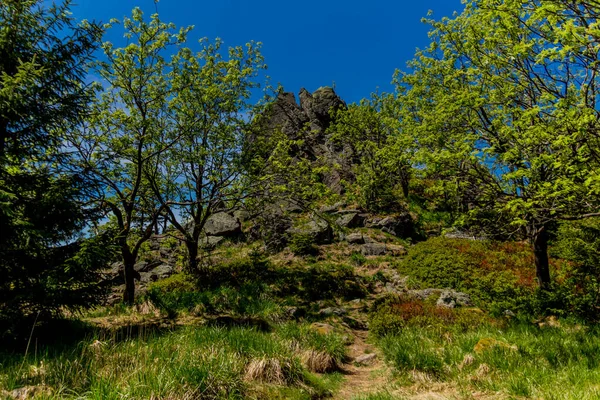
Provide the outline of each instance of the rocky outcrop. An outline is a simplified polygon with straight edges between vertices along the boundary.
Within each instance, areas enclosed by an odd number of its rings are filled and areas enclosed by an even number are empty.
[[[327,129],[332,121],[332,116],[336,110],[347,108],[346,103],[329,87],[321,87],[311,94],[305,88],[300,91],[298,104],[293,93],[280,92],[277,97],[263,117],[263,133],[268,135],[272,132],[280,131],[292,140],[303,140],[303,144],[295,150],[295,156],[300,159],[307,159],[319,164],[331,167],[329,171],[322,176],[323,182],[337,193],[343,193],[342,180],[353,181],[352,164],[353,150],[347,146],[341,146],[331,141],[327,133]]]

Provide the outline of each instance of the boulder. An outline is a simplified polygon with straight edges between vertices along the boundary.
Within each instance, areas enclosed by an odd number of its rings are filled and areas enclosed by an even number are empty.
[[[315,244],[324,244],[331,243],[333,239],[333,230],[329,224],[326,221],[318,219],[320,220],[312,220],[305,224],[299,227],[292,228],[287,231],[289,235],[306,235],[310,236],[313,240]]]
[[[361,246],[361,253],[365,256],[382,256],[386,254],[387,252],[386,247],[384,244],[378,243],[367,243]]]
[[[162,279],[164,279],[170,276],[174,273],[174,267],[170,265],[166,264],[162,264],[149,271],[140,273],[140,282],[145,283],[153,282]]]
[[[364,244],[365,242],[365,240],[362,234],[360,233],[351,233],[345,237],[345,241],[351,244]]]
[[[365,218],[361,214],[357,213],[346,213],[348,214],[343,214],[338,217],[335,223],[341,227],[350,228],[355,228],[364,226]]]
[[[384,232],[392,234],[396,236],[403,237],[410,236],[414,227],[412,218],[409,213],[397,214],[399,215],[380,217],[371,217],[366,220],[365,226],[371,228],[380,229]]]
[[[241,225],[240,220],[224,212],[220,212],[210,216],[206,222],[204,229],[205,234],[208,236],[222,236],[227,237],[236,236],[241,233]]]

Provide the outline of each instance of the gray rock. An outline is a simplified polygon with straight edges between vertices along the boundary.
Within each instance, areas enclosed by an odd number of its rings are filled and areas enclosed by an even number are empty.
[[[352,233],[348,235],[345,238],[346,241],[351,244],[363,244],[365,243],[365,239],[361,233]]]
[[[457,292],[452,290],[443,290],[436,304],[439,307],[454,308],[458,306],[471,306],[472,304],[471,299],[469,295],[461,292]]]
[[[153,282],[162,279],[164,279],[170,276],[174,273],[174,267],[170,265],[166,264],[161,264],[155,268],[150,271],[146,272],[140,272],[140,282],[145,283]]]
[[[332,315],[338,316],[342,316],[346,314],[347,314],[347,310],[345,308],[339,307],[327,307],[329,308],[322,309],[319,311],[319,315],[324,316],[334,316]]]
[[[439,296],[443,290],[442,289],[426,288],[428,289],[416,290],[411,290],[408,292],[410,296],[414,297],[421,300],[425,300],[430,297],[430,296],[435,295]]]
[[[147,272],[157,267],[163,263],[160,261],[147,262],[145,261],[140,261],[134,265],[134,270],[141,273],[142,272]]]
[[[381,256],[386,254],[387,253],[385,244],[375,243],[367,243],[361,246],[361,253],[365,256]]]
[[[291,235],[306,235],[311,236],[315,244],[324,244],[331,243],[333,239],[333,230],[329,224],[325,221],[320,219],[318,220],[312,220],[306,224],[302,226],[289,229],[287,233]]]
[[[211,249],[217,246],[222,242],[226,239],[225,238],[221,236],[207,236],[203,238],[202,238],[200,242],[200,246],[207,249]]]
[[[236,218],[228,214],[223,212],[219,212],[209,217],[205,224],[204,231],[207,236],[220,236],[229,237],[239,235],[241,232],[241,225],[240,221]]]
[[[360,215],[362,214],[356,213],[348,213],[344,214],[337,218],[336,222],[338,226],[349,228],[353,228],[365,226],[364,225],[365,218]]]
[[[326,205],[322,206],[319,210],[319,212],[324,213],[337,213],[338,209],[345,206],[345,203],[343,202],[338,202],[332,205]]]
[[[365,226],[370,228],[381,229],[382,231],[401,237],[411,235],[414,226],[412,218],[409,213],[403,213],[392,216],[380,217],[371,217],[366,220]]]
[[[364,354],[360,356],[355,359],[355,363],[361,365],[368,365],[372,363],[377,357],[377,354],[373,353],[369,354]]]

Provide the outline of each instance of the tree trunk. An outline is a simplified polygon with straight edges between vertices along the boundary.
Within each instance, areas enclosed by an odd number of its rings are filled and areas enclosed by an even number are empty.
[[[125,290],[123,296],[123,302],[128,305],[133,305],[135,297],[135,271],[134,267],[135,263],[135,258],[132,254],[123,254],[124,270]],[[129,253],[129,251],[126,252]]]
[[[548,249],[548,233],[545,227],[538,230],[533,239],[533,244],[535,260],[536,271],[539,287],[542,289],[548,289],[550,285],[551,281],[549,266]]]
[[[198,242],[193,240],[186,240],[185,243],[188,251],[188,255],[189,259],[188,262],[188,266],[189,272],[194,274],[198,272]]]

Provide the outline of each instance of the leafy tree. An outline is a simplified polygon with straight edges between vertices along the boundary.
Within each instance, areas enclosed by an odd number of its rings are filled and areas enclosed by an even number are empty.
[[[597,22],[599,8],[595,3],[564,0],[473,0],[466,2],[464,13],[438,21],[428,21],[432,26],[430,47],[419,52],[411,64],[412,72],[398,76],[405,128],[414,132],[420,147],[420,156],[429,173],[446,178],[440,182],[453,186],[468,210],[464,221],[483,222],[484,229],[506,237],[527,237],[532,241],[539,284],[545,288],[551,281],[548,263],[548,232],[556,221],[587,218],[598,214],[598,196],[600,192],[598,88],[597,69],[600,31]]]
[[[260,50],[260,43],[252,43],[228,49],[226,58],[222,53],[222,43],[218,38],[213,44],[204,39],[200,41],[201,50],[195,54],[190,48],[183,48],[173,60],[173,72],[168,83],[173,89],[173,95],[169,100],[169,116],[172,120],[172,129],[165,141],[174,144],[159,156],[158,167],[149,171],[147,176],[157,200],[167,213],[169,220],[182,236],[188,252],[188,270],[197,273],[200,238],[207,220],[216,210],[225,211],[240,206],[243,200],[256,193],[259,182],[247,179],[242,163],[242,149],[248,135],[255,108],[250,101],[255,89],[259,87],[260,72],[266,68]]]
[[[370,99],[364,99],[358,104],[352,104],[346,109],[337,111],[336,117],[329,129],[333,140],[344,145],[348,145],[356,153],[356,176],[355,193],[364,207],[368,209],[377,210],[388,208],[398,201],[394,188],[400,186],[403,195],[407,199],[409,192],[409,185],[412,173],[412,164],[411,139],[401,128],[397,104],[393,95],[387,94],[378,95],[374,93]]]
[[[84,241],[78,236],[91,216],[81,205],[81,189],[84,184],[83,177],[68,173],[68,157],[61,146],[66,133],[76,126],[87,111],[92,92],[84,83],[85,65],[97,47],[101,32],[99,25],[85,22],[78,26],[69,15],[70,0],[47,8],[38,0],[7,0],[0,3],[0,233],[0,319],[10,319],[39,312],[53,312],[63,306],[75,308],[92,303],[101,291],[98,270],[106,260],[103,237]]]
[[[87,188],[87,195],[98,207],[113,215],[117,230],[116,239],[123,260],[125,284],[124,303],[134,302],[136,273],[134,267],[142,244],[149,239],[166,206],[156,199],[147,177],[157,175],[161,154],[174,145],[177,139],[170,136],[173,129],[173,120],[169,102],[175,92],[172,84],[173,70],[171,61],[166,58],[169,50],[185,42],[188,27],[175,32],[175,25],[163,23],[155,13],[148,22],[144,20],[142,10],[134,8],[131,18],[124,18],[125,37],[132,41],[126,47],[115,49],[109,41],[101,45],[106,59],[97,62],[95,70],[107,86],[96,98],[85,128],[70,138],[70,144],[76,151],[80,169],[95,182]]]

